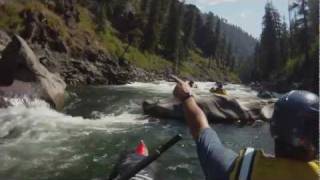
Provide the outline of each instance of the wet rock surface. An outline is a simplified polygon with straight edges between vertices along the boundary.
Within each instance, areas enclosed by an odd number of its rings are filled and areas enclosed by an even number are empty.
[[[274,100],[266,101],[252,101],[245,104],[241,104],[235,99],[231,97],[216,95],[204,98],[202,97],[195,98],[198,104],[205,113],[207,117],[209,122],[216,123],[235,123],[239,121],[242,124],[252,123],[257,120],[267,120],[271,118],[269,113],[273,110],[273,106],[267,106],[274,103]],[[154,117],[163,118],[184,119],[183,107],[179,102],[173,99],[169,99],[161,101],[152,101],[148,100],[143,102],[143,107],[144,113]],[[264,111],[261,110],[264,109]]]
[[[17,96],[28,96],[43,99],[57,109],[62,109],[64,102],[64,94],[66,85],[62,78],[57,74],[52,73],[47,70],[39,61],[37,57],[31,49],[23,39],[19,36],[15,35],[12,40],[3,51],[2,58],[0,62],[0,91],[2,96],[16,97]]]

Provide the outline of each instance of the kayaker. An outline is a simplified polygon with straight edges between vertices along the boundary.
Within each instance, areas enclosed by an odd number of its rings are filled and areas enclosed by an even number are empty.
[[[190,87],[193,88],[198,88],[197,84],[195,84],[195,82],[191,80],[191,81],[188,82]]]
[[[306,91],[292,91],[279,99],[275,105],[275,110],[270,125],[271,133],[274,139],[275,147],[275,157],[267,156],[260,150],[256,150],[252,148],[247,148],[243,150],[238,154],[223,145],[215,131],[209,125],[206,117],[202,110],[200,109],[192,95],[191,89],[189,85],[176,77],[172,77],[176,80],[177,84],[174,90],[174,96],[182,102],[184,109],[185,117],[191,133],[196,143],[199,160],[207,180],[218,180],[237,179],[244,180],[248,179],[255,180],[294,180],[318,180],[320,174],[319,161],[315,161],[318,154],[319,128],[319,99],[317,95]]]
[[[214,88],[211,88],[210,91],[211,93],[223,95],[227,95],[227,93],[225,89],[223,88],[223,84],[221,82],[217,82],[216,85],[218,87]]]

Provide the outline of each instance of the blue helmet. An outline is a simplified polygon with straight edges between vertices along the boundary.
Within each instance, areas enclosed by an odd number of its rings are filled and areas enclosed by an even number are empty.
[[[283,96],[276,102],[273,116],[270,124],[270,128],[273,138],[277,139],[281,141],[292,145],[295,147],[306,147],[306,145],[311,144],[317,148],[319,139],[319,98],[317,95],[307,91],[291,91]]]

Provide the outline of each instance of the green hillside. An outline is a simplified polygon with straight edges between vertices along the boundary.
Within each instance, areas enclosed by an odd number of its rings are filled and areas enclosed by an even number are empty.
[[[201,80],[232,81],[239,81],[236,73],[238,53],[234,49],[234,42],[228,41],[228,31],[232,32],[232,38],[236,32],[253,42],[254,40],[240,29],[229,25],[226,32],[226,23],[213,14],[203,14],[194,5],[186,5],[176,0],[112,0],[106,1],[96,0],[92,1],[86,0],[71,1],[65,0],[52,1],[48,0],[11,0],[0,6],[0,29],[10,33],[18,33],[33,45],[39,45],[53,52],[64,53],[73,58],[87,58],[88,51],[97,54],[101,53],[116,61],[123,60],[143,70],[157,74],[172,73],[178,74],[186,78],[191,78]],[[250,52],[240,57],[249,56]]]

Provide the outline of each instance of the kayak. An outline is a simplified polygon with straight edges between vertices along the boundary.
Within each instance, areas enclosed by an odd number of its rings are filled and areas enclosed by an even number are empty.
[[[117,164],[109,177],[109,179],[116,179],[120,177],[137,165],[140,162],[149,156],[148,149],[143,140],[141,140],[136,147],[135,150],[131,150],[127,151],[121,153]],[[130,178],[130,180],[153,180],[155,176],[155,165],[153,162],[152,164],[143,169],[137,173],[134,177]]]
[[[156,149],[150,155],[147,147],[141,139],[140,143],[136,146],[135,150],[127,151],[123,153],[120,156],[118,163],[114,167],[114,168],[109,177],[109,180],[129,180],[127,179],[134,180],[153,180],[155,176],[156,163],[154,161],[158,159],[162,154],[175,144],[182,139],[181,133],[176,135],[167,142]]]
[[[210,92],[215,94],[224,95],[228,95],[226,91],[227,90],[221,89],[210,89]]]

